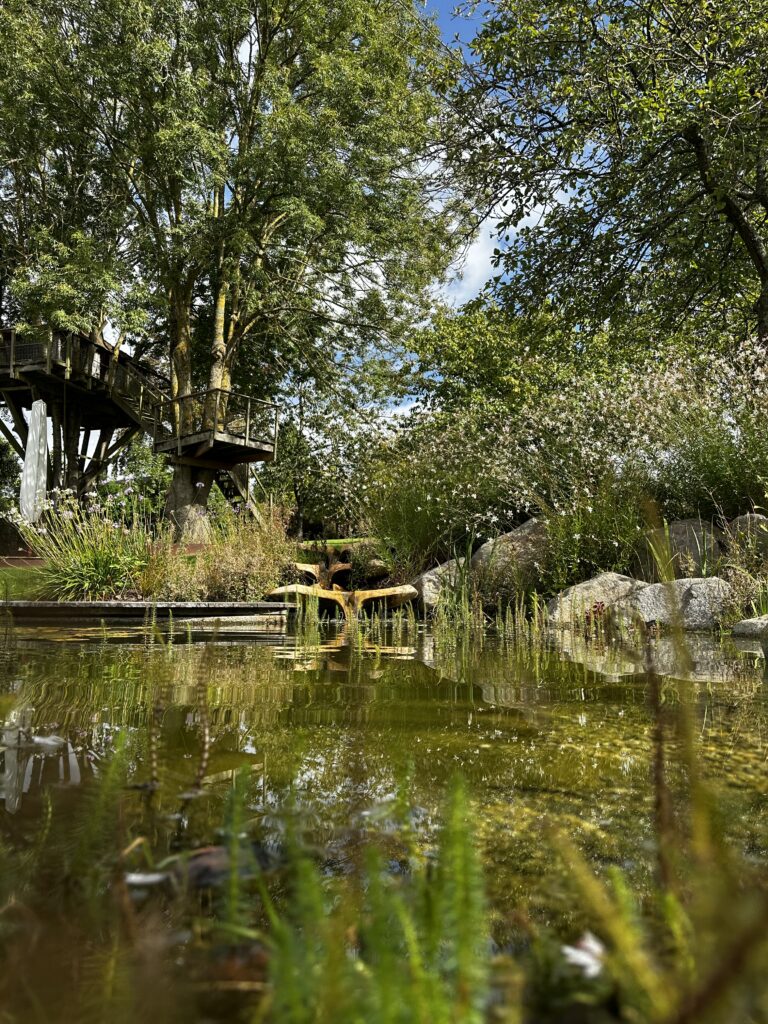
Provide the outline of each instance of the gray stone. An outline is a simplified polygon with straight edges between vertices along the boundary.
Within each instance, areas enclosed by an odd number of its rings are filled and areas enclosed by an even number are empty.
[[[764,636],[768,640],[768,615],[745,619],[738,622],[733,626],[731,631],[733,636],[739,638],[763,640]]]
[[[726,542],[748,547],[763,557],[768,557],[768,517],[758,513],[747,513],[732,520],[727,529]]]
[[[460,577],[460,571],[464,563],[464,559],[453,559],[423,573],[413,581],[412,585],[416,591],[419,602],[426,611],[433,611],[437,606],[443,588],[456,586]]]
[[[711,523],[697,519],[672,521],[665,527],[650,531],[645,537],[639,551],[640,574],[648,580],[657,581],[671,575],[678,578],[700,577],[715,566],[724,553],[724,533]]]
[[[545,560],[549,547],[547,523],[540,519],[532,518],[514,530],[487,541],[472,556],[471,563],[472,569],[493,574],[509,572],[516,574],[523,582],[533,582],[537,574],[537,568]]]
[[[732,591],[728,583],[717,577],[700,578],[691,577],[648,586],[617,603],[614,610],[620,615],[630,618],[637,618],[646,623],[655,623],[662,626],[672,626],[678,623],[684,630],[697,631],[707,631],[716,628],[721,622],[731,599]]]
[[[565,660],[577,663],[609,680],[618,681],[627,677],[643,675],[648,667],[659,675],[699,682],[735,683],[762,678],[762,666],[756,667],[754,657],[743,658],[743,653],[754,653],[755,645],[750,649],[742,640],[738,646],[707,634],[688,634],[682,643],[677,637],[660,635],[650,638],[647,655],[640,637],[628,638],[623,642],[598,643],[587,637],[583,631],[557,630],[552,632],[555,647]],[[763,653],[758,643],[755,651]]]
[[[606,610],[612,607],[618,602],[640,592],[650,584],[612,572],[606,572],[591,579],[568,588],[551,600],[547,607],[549,623],[566,626],[576,623],[583,623],[587,614],[597,605],[602,605]]]

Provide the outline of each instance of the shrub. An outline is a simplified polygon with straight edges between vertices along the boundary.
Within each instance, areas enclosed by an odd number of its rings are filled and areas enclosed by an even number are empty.
[[[89,496],[86,506],[81,505],[70,492],[55,495],[57,503],[47,507],[36,524],[29,524],[20,518],[15,521],[25,542],[44,563],[36,576],[35,588],[38,595],[58,600],[98,600],[138,594],[142,576],[150,560],[151,548],[151,534],[140,518],[125,516],[125,510],[116,498],[108,497],[103,503],[94,495]]]
[[[210,543],[196,556],[185,556],[166,538],[156,545],[141,581],[142,590],[147,596],[172,600],[202,600],[247,601],[257,600],[290,577],[296,550],[286,535],[286,514],[281,510],[261,508],[257,518],[247,517],[243,514],[230,512],[214,522]]]
[[[609,569],[628,571],[649,503],[656,506],[660,518],[734,516],[764,502],[768,475],[768,408],[756,398],[763,373],[761,353],[748,345],[728,361],[710,353],[649,352],[643,365],[599,366],[563,377],[561,389],[505,408],[481,401],[450,413],[421,411],[383,429],[367,482],[367,512],[372,531],[405,558],[426,565],[450,556],[454,548],[464,548],[468,538],[482,539],[508,529],[532,514],[545,514],[552,524],[553,560],[539,584],[546,589],[558,588],[594,572]]]

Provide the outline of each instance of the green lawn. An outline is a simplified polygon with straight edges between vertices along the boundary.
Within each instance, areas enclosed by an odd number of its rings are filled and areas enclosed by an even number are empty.
[[[32,568],[15,568],[0,567],[0,601],[8,599],[14,599],[18,600],[31,599],[35,597],[34,589],[36,582],[37,570]]]
[[[318,549],[335,549],[347,547],[353,547],[365,544],[375,545],[377,542],[376,538],[368,537],[357,537],[353,538],[320,539],[312,541],[303,541],[297,544],[298,551],[300,556],[308,553],[312,553]]]

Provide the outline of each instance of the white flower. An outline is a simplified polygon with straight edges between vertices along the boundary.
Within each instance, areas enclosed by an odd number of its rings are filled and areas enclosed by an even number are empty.
[[[561,950],[567,962],[572,965],[581,969],[586,978],[593,979],[599,976],[602,971],[605,952],[605,947],[591,932],[586,931],[574,946],[564,945]]]

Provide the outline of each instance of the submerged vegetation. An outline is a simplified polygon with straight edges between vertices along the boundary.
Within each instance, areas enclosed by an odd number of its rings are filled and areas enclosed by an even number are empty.
[[[558,651],[517,638],[452,645],[403,620],[392,629],[372,623],[363,637],[308,630],[292,651],[243,645],[168,645],[149,635],[143,646],[59,647],[54,667],[43,652],[12,651],[13,702],[4,704],[5,801],[15,800],[8,753],[49,779],[63,756],[69,787],[34,784],[17,805],[17,819],[2,818],[2,1004],[11,1021],[65,1002],[71,1020],[132,1020],[140,1013],[165,1020],[442,1022],[545,1021],[762,1021],[768,1009],[764,967],[766,938],[764,789],[760,785],[765,704],[758,675],[724,651],[725,682],[705,682],[718,664],[714,648],[693,675],[656,675],[663,641],[615,652],[599,675],[586,665],[607,655],[604,640],[588,638],[569,664]],[[634,666],[634,681],[610,682],[622,657]],[[50,950],[58,967],[43,980],[40,949]],[[352,746],[363,734],[369,749],[362,760]]]

